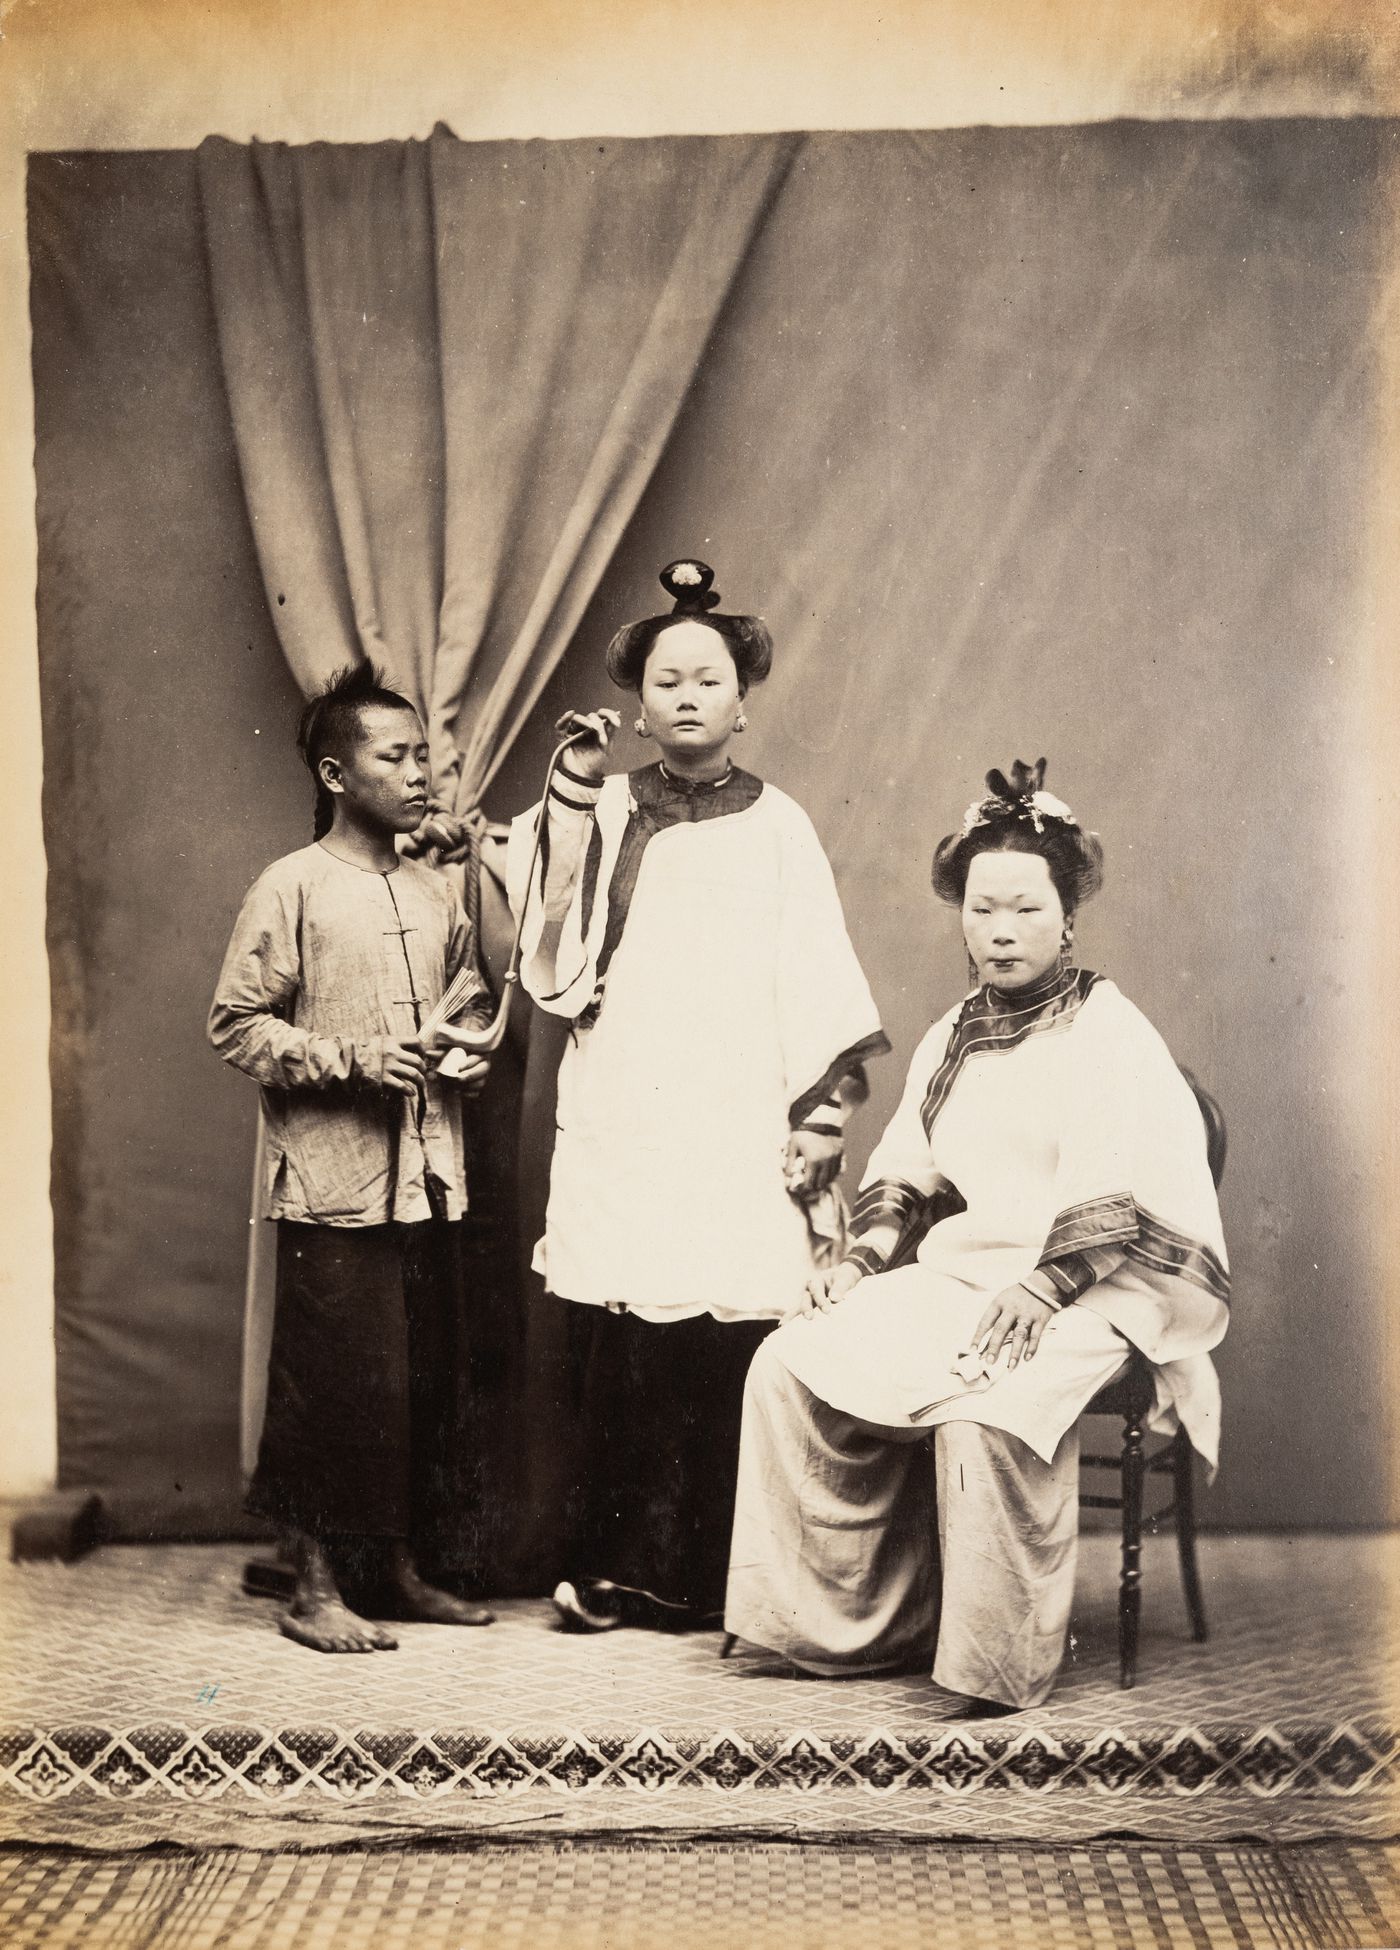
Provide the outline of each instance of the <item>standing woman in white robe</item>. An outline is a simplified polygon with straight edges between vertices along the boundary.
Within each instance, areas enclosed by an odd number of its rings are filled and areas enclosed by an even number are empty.
[[[1110,981],[1070,964],[1074,911],[1101,880],[1101,849],[1062,803],[1042,791],[1044,763],[988,774],[988,792],[935,854],[934,891],[958,904],[980,987],[932,1028],[916,1050],[902,1101],[870,1160],[853,1216],[857,1241],[840,1267],[813,1280],[808,1306],[760,1349],[748,1379],[726,1621],[728,1631],[820,1674],[887,1669],[932,1659],[933,1679],[973,1712],[1034,1706],[1051,1691],[1062,1657],[1076,1568],[1078,1416],[1136,1345],[1156,1370],[1155,1427],[1182,1425],[1212,1467],[1218,1452],[1219,1391],[1209,1353],[1226,1331],[1228,1272],[1201,1111],[1159,1034]],[[926,1229],[913,1264],[883,1270],[934,1199],[961,1208]]]
[[[568,1303],[580,1456],[569,1557],[554,1603],[569,1626],[718,1624],[723,1602],[744,1376],[755,1349],[777,1319],[801,1304],[819,1236],[832,1232],[845,1115],[865,1095],[864,1059],[889,1047],[847,933],[831,869],[807,815],[784,793],[731,763],[731,740],[745,728],[745,695],[770,669],[772,641],[758,618],[719,614],[709,567],[683,559],[660,574],[674,610],[620,630],[607,651],[609,676],[640,696],[639,733],[656,741],[656,765],[603,777],[614,712],[573,719],[595,735],[567,753],[551,791],[540,865],[527,885],[535,813],[514,822],[509,867],[512,907],[525,915],[521,980],[539,1005],[573,1025],[559,1073],[557,1124],[546,1226],[534,1260],[549,1293]]]

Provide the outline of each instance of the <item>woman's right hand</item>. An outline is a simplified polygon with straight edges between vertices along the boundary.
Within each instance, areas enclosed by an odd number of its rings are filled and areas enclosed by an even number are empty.
[[[610,739],[621,723],[619,712],[607,707],[602,707],[592,713],[566,712],[556,723],[556,733],[562,738],[584,730],[591,735],[568,748],[564,762],[581,777],[591,781],[601,781],[605,773],[606,756]]]
[[[860,1267],[844,1261],[833,1268],[814,1272],[808,1279],[803,1300],[796,1311],[798,1317],[813,1317],[817,1311],[827,1312],[841,1301],[864,1276]]]

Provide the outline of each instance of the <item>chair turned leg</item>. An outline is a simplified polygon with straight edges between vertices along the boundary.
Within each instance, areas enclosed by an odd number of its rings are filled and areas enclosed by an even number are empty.
[[[1119,1599],[1120,1688],[1131,1689],[1136,1680],[1141,1601],[1141,1576],[1140,1563],[1145,1471],[1141,1414],[1135,1409],[1125,1417],[1122,1463],[1122,1556]]]
[[[1209,1637],[1197,1560],[1193,1452],[1187,1432],[1179,1428],[1174,1439],[1173,1472],[1175,1520],[1179,1561],[1185,1597],[1194,1641],[1203,1644]]]
[[[737,1643],[737,1634],[730,1632],[726,1632],[723,1637],[720,1649],[719,1656],[722,1660],[727,1660],[732,1653]]]

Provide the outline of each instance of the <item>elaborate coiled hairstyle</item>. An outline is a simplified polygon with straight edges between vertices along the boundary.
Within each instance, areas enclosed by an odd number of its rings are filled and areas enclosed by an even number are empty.
[[[672,611],[623,626],[611,640],[605,656],[609,676],[619,687],[636,692],[640,690],[646,662],[658,636],[669,626],[684,621],[698,621],[720,633],[729,648],[742,690],[763,681],[770,672],[774,644],[766,626],[758,617],[718,612],[719,595],[713,588],[714,570],[696,558],[683,558],[670,563],[659,573],[659,580],[673,602]]]
[[[968,808],[959,831],[942,839],[934,854],[931,883],[937,896],[953,905],[962,905],[971,860],[981,851],[1015,851],[1042,855],[1067,917],[1101,887],[1103,874],[1103,850],[1097,834],[1085,831],[1065,804],[1042,790],[1047,761],[1042,756],[1032,768],[1017,760],[1008,775],[995,768],[986,775],[987,795]]]

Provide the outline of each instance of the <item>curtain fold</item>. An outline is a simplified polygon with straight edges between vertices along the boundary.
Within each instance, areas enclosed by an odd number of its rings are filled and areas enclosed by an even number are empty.
[[[218,340],[242,478],[269,607],[289,664],[305,692],[347,661],[374,657],[416,701],[429,732],[436,793],[471,811],[567,646],[660,458],[726,300],[801,141],[791,136],[614,143],[462,143],[440,127],[427,142],[297,147],[209,138],[198,151],[199,178]]]
[[[438,225],[447,473],[447,562],[432,722],[458,731],[464,747],[457,801],[462,810],[475,804],[559,661],[657,465],[727,298],[797,151],[800,137],[663,139],[622,144],[461,143],[439,132],[432,143],[432,177]]]
[[[305,693],[339,666],[365,656],[381,661],[422,710],[431,696],[442,573],[443,445],[431,203],[424,143],[298,149],[209,139],[199,149],[199,175],[218,340],[244,488],[269,606],[287,660]]]

